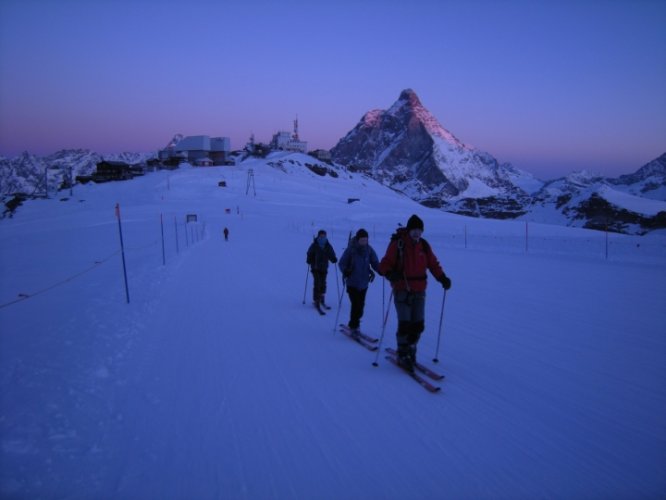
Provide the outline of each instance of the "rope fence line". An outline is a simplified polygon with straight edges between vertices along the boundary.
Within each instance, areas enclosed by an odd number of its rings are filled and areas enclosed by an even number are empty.
[[[560,257],[580,257],[618,261],[662,264],[666,263],[666,241],[659,238],[571,227],[572,233],[567,234],[560,231],[564,226],[551,225],[517,221],[505,221],[506,226],[493,229],[448,223],[436,225],[432,224],[425,237],[433,244],[452,250],[500,252],[506,254],[540,255]],[[331,241],[346,241],[349,228],[366,227],[369,231],[371,225],[350,219],[347,229],[338,222],[322,221],[316,222],[305,219],[288,222],[284,227],[290,232],[313,237],[320,226],[326,229]],[[388,242],[392,229],[388,226],[376,237],[376,225],[372,224],[372,243],[376,249]]]
[[[0,309],[10,306],[17,303],[34,297],[70,282],[79,277],[86,274],[94,269],[107,262],[113,257],[119,254],[121,250],[117,250],[102,260],[95,261],[94,265],[80,272],[66,278],[54,284],[30,294],[24,293],[19,293],[17,299],[0,305]]]
[[[140,245],[133,245],[125,248],[121,240],[121,248],[115,251],[106,257],[100,260],[96,260],[93,265],[81,271],[44,288],[38,290],[32,293],[19,293],[17,298],[6,303],[0,304],[0,309],[3,309],[34,297],[66,284],[90,272],[126,250],[132,252],[142,251],[159,246],[160,239],[151,239],[147,243]],[[194,245],[203,239],[206,230],[205,221],[201,227],[197,221],[197,228],[192,227],[192,223],[179,224],[176,220],[176,215],[173,216],[176,223],[176,253],[180,253],[177,234],[178,226],[185,227],[184,236],[187,246]],[[162,231],[162,247],[164,250],[164,234]],[[162,252],[162,260],[164,266],[167,263]],[[119,210],[115,213],[119,217]]]

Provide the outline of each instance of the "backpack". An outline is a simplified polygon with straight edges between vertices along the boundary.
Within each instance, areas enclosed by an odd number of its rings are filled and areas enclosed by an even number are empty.
[[[404,254],[404,237],[408,232],[407,228],[401,226],[391,235],[390,242],[397,241],[398,253],[398,257],[396,266],[395,270],[402,272],[403,268]],[[424,238],[420,238],[424,251],[428,256],[431,252],[431,248],[429,243]]]

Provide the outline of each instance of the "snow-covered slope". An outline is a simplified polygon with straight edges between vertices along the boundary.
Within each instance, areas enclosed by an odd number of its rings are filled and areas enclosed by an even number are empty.
[[[665,236],[654,233],[642,238],[530,223],[528,240],[525,223],[464,218],[424,207],[366,177],[335,169],[319,175],[305,165],[319,166],[308,156],[280,154],[236,166],[156,172],[131,181],[74,187],[74,196],[26,201],[13,218],[0,221],[0,490],[2,498],[387,498],[659,498],[666,489],[663,472],[666,462],[663,416],[666,410],[666,325]],[[429,281],[425,328],[418,355],[427,364],[437,353],[445,377],[440,394],[429,394],[389,363],[352,342],[334,331],[340,273],[329,269],[327,298],[336,307],[323,318],[312,309],[304,254],[318,228],[325,228],[339,257],[350,232],[365,226],[380,257],[397,222],[404,222],[414,212],[425,221],[425,234],[454,284],[446,296],[434,280]],[[386,308],[390,308],[383,345],[395,345],[396,322],[387,288],[379,278],[369,288],[362,328],[379,337]],[[130,299],[126,304],[115,204],[120,205]],[[339,322],[348,320],[349,302],[343,294]],[[187,214],[197,215],[198,222],[184,225]],[[441,306],[445,313],[437,352]],[[228,243],[221,237],[223,227],[231,229]]]
[[[614,185],[617,189],[624,190],[632,194],[643,197],[657,200],[666,201],[666,152],[658,158],[648,163],[639,169],[635,173],[621,176],[616,179],[610,179],[609,182]]]
[[[666,170],[661,174],[657,174],[653,168],[648,175],[640,175],[648,170],[644,167],[635,174],[614,179],[610,179],[584,171],[572,173],[566,177],[546,183],[542,189],[534,195],[532,207],[524,219],[546,222],[549,214],[559,213],[563,215],[562,221],[568,225],[598,229],[608,228],[615,231],[633,234],[643,234],[666,227],[666,201],[659,199],[660,189],[658,185],[666,186]],[[641,196],[649,185],[651,197]]]

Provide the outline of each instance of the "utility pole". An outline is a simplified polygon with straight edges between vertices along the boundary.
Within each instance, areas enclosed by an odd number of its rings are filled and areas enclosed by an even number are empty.
[[[249,169],[247,173],[246,194],[247,195],[248,195],[250,188],[251,187],[252,187],[254,196],[256,197],[256,188],[254,178],[254,171],[253,169]]]

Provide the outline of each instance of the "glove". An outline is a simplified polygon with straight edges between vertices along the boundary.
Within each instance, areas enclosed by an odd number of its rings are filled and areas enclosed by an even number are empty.
[[[351,269],[350,269],[343,271],[343,276],[346,280],[347,279],[351,276],[352,272]]]
[[[331,260],[332,263],[335,264],[339,261],[338,260],[336,257],[333,257]]]
[[[442,285],[445,290],[449,290],[450,289],[452,285],[451,280],[445,275],[447,274],[443,274],[438,280]]]
[[[376,273],[371,270],[369,272],[369,281],[371,284],[374,280],[376,275],[374,274]]]

